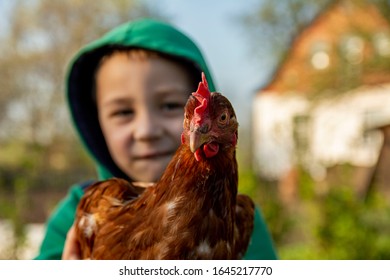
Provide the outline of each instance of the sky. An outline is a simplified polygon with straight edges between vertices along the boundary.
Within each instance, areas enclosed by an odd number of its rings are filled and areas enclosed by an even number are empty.
[[[164,8],[163,13],[170,15],[173,23],[196,42],[201,49],[211,69],[218,90],[229,98],[235,107],[239,122],[243,124],[247,123],[251,115],[253,98],[256,91],[260,86],[264,84],[269,74],[269,68],[260,60],[259,56],[252,56],[250,52],[252,48],[247,35],[243,33],[243,27],[238,24],[237,16],[242,13],[249,11],[257,6],[258,0],[247,0],[243,1],[231,0],[201,0],[193,1],[171,0],[161,0],[159,6]]]

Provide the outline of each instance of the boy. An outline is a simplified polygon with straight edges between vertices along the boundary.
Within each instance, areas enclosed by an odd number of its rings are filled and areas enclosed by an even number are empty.
[[[211,92],[215,90],[209,71],[200,51],[190,39],[170,25],[152,20],[141,20],[119,26],[100,39],[88,45],[80,51],[71,64],[67,81],[67,92],[69,104],[74,123],[83,142],[97,164],[100,181],[114,176],[133,181],[146,182],[157,181],[180,144],[180,135],[182,131],[183,109],[189,95],[196,90],[201,71],[205,72]],[[47,231],[37,259],[77,258],[77,245],[74,241],[73,231],[69,230],[73,224],[76,207],[83,193],[83,189],[88,183],[71,187],[68,195],[60,204],[47,223]],[[258,210],[255,217],[255,227],[250,245],[245,256],[246,259],[275,259],[276,255],[268,231]]]

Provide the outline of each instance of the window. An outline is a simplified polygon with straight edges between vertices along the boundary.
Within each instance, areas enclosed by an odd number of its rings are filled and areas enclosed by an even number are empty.
[[[363,58],[364,45],[364,41],[361,37],[354,35],[350,35],[352,36],[347,36],[342,42],[341,49],[342,47],[343,54],[348,62],[352,64],[358,64],[362,62]]]
[[[374,43],[375,49],[380,56],[389,57],[390,55],[390,36],[389,32],[379,32],[381,33],[377,33],[374,37]]]
[[[313,67],[317,70],[323,70],[329,67],[330,63],[329,46],[330,45],[324,42],[316,42],[312,47],[310,62]]]

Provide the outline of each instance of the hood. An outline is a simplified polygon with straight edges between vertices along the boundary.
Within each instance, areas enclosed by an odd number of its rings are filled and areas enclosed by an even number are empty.
[[[116,165],[112,159],[107,147],[99,124],[97,112],[92,96],[94,85],[94,77],[96,68],[100,60],[106,53],[110,49],[115,46],[122,47],[137,47],[156,51],[191,61],[199,70],[199,80],[201,70],[205,73],[211,91],[215,91],[214,85],[211,75],[201,52],[194,42],[184,34],[173,26],[163,22],[149,19],[142,19],[121,25],[112,30],[99,39],[88,44],[77,53],[71,62],[68,71],[66,83],[66,91],[68,103],[73,122],[83,144],[96,163],[99,177],[99,179],[107,179],[114,176],[131,180]]]

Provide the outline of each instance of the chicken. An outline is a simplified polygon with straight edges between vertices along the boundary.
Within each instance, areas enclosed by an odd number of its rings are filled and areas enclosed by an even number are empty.
[[[82,258],[87,259],[241,259],[247,249],[253,229],[254,211],[254,202],[247,196],[237,194],[238,174],[235,152],[238,135],[238,124],[234,110],[228,99],[219,93],[210,93],[204,74],[202,72],[202,79],[196,92],[192,93],[186,104],[181,144],[159,181],[142,192],[139,187],[122,179],[115,178],[93,184],[88,188],[77,209],[75,226],[77,237],[81,247]]]

